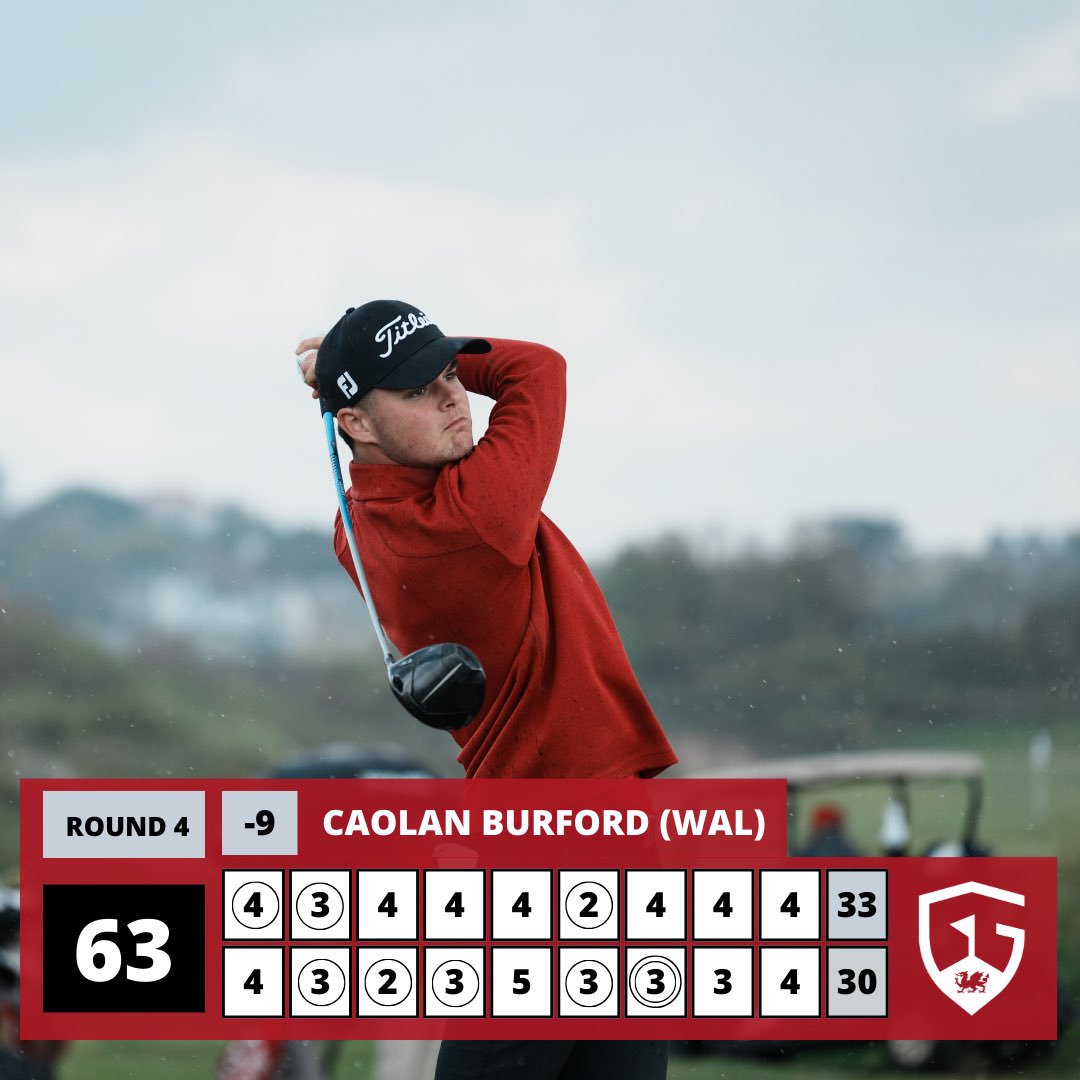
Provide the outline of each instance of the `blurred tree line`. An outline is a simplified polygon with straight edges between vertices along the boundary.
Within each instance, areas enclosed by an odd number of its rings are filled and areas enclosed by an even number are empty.
[[[457,775],[451,740],[435,740],[397,708],[387,690],[362,607],[333,558],[328,533],[278,530],[232,509],[137,504],[90,491],[67,492],[18,514],[0,515],[0,741],[7,754],[0,793],[12,798],[17,774],[175,775],[255,773],[302,746],[336,739],[403,742],[449,775]],[[595,567],[636,671],[658,714],[675,739],[692,733],[744,752],[784,753],[908,743],[962,726],[1034,728],[1076,717],[1080,658],[1080,534],[1062,538],[998,538],[975,554],[930,555],[911,552],[894,522],[840,518],[799,529],[784,550],[723,552],[678,534],[628,545]],[[342,604],[335,623],[327,619],[323,596]],[[282,606],[265,608],[265,597],[288,588]],[[219,611],[210,601],[225,592],[231,603]]]
[[[906,549],[899,527],[890,522],[841,519],[799,530],[784,552],[711,555],[680,535],[626,547],[598,572],[638,675],[658,712],[672,730],[702,730],[754,751],[793,752],[866,747],[956,726],[1034,725],[1077,717],[1080,668],[1080,535],[1053,542],[1034,537],[1010,542],[1000,537],[979,555],[919,556]]]

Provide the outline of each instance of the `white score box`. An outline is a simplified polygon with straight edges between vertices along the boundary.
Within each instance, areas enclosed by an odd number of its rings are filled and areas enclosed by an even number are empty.
[[[552,935],[552,870],[492,870],[492,939],[497,940],[549,940]]]
[[[418,1017],[417,974],[418,950],[414,948],[357,948],[357,972],[358,1002],[357,1015],[362,1018],[385,1017]]]
[[[348,940],[350,936],[350,870],[292,870],[290,874],[291,918],[291,936],[293,940],[324,939]]]
[[[284,950],[280,947],[224,947],[223,952],[223,1017],[281,1017],[283,1013]]]
[[[411,869],[373,869],[356,871],[357,904],[357,937],[361,940],[416,940],[418,936],[418,871]]]
[[[484,969],[484,950],[480,948],[425,948],[424,953],[426,988],[424,1011],[425,1017],[453,1017],[457,1016],[480,1017],[485,1015]]]
[[[552,1017],[552,951],[550,947],[528,946],[519,948],[497,947],[492,948],[492,1017]]]
[[[626,938],[632,940],[672,940],[686,938],[686,871],[681,869],[669,870],[637,870],[627,869],[626,874]]]
[[[349,988],[350,948],[303,947],[290,949],[291,990],[290,1001],[290,1017],[330,1016],[345,1017],[350,1016],[350,995]]]
[[[818,940],[821,936],[820,870],[760,870],[760,939],[765,940]]]
[[[760,950],[760,1017],[817,1017],[821,1016],[820,999],[820,948],[803,946],[790,947],[762,946]]]
[[[619,961],[617,948],[599,947],[558,948],[558,1013],[559,1017],[618,1016]]]
[[[485,906],[484,869],[439,869],[424,871],[425,902],[424,937],[429,940],[483,940],[485,935]]]
[[[693,949],[693,1015],[697,1017],[741,1017],[748,1018],[753,1016],[753,949],[749,946],[729,947],[697,947]]]
[[[223,940],[280,940],[284,938],[283,894],[284,884],[283,870],[223,870]]]
[[[698,940],[751,940],[753,936],[753,870],[716,870],[693,870],[693,937]]]
[[[682,1017],[686,1015],[686,957],[684,948],[639,948],[626,949],[626,1015],[630,1017],[653,1016],[671,1016]]]
[[[559,870],[559,937],[565,939],[617,939],[619,930],[619,872],[615,870],[590,870]]]

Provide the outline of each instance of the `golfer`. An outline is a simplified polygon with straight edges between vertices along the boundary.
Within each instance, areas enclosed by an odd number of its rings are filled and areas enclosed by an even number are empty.
[[[446,337],[422,310],[401,301],[378,300],[348,310],[323,338],[304,339],[297,348],[300,370],[351,451],[348,503],[371,591],[386,631],[403,654],[437,642],[456,641],[475,651],[488,678],[483,706],[471,724],[452,732],[466,777],[652,777],[678,760],[637,682],[600,588],[577,550],[541,509],[557,461],[565,411],[565,361],[543,345],[511,340]],[[446,1041],[440,1054],[437,1079],[579,1077],[648,1080],[666,1075],[666,1042],[480,1042]],[[486,433],[475,443],[467,390],[494,399]],[[334,529],[337,556],[359,587],[340,516]]]

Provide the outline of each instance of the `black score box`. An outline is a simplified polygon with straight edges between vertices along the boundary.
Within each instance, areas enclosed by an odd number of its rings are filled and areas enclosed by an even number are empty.
[[[42,890],[44,935],[42,957],[43,1011],[82,1013],[199,1013],[205,1009],[205,886],[201,885],[44,885]]]

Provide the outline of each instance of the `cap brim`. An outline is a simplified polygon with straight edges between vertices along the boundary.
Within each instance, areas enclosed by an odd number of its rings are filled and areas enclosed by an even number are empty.
[[[459,353],[483,353],[491,350],[490,343],[483,339],[438,337],[421,348],[381,380],[373,385],[383,389],[413,389],[430,383],[442,372]]]

